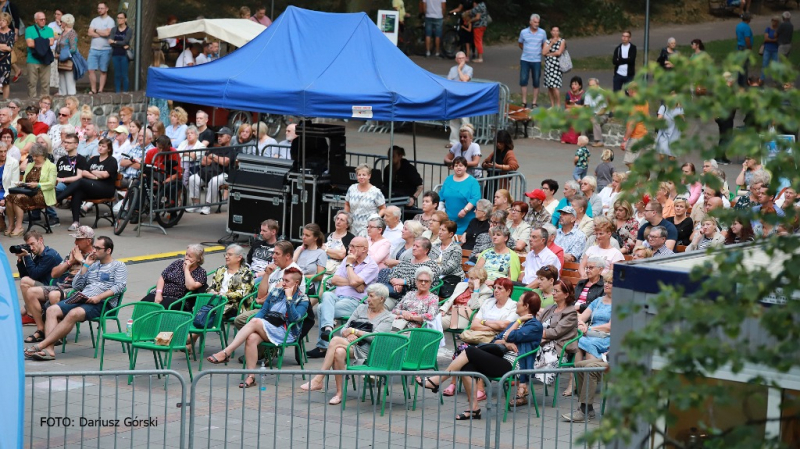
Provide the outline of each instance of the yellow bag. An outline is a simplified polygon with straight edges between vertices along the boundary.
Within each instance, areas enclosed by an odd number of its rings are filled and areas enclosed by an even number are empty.
[[[156,336],[155,343],[158,345],[165,346],[169,346],[173,336],[173,332],[161,332]]]

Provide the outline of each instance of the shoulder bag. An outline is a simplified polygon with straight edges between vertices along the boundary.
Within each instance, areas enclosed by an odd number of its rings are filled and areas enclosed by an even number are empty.
[[[30,49],[31,53],[37,61],[38,60],[42,65],[48,66],[54,61],[54,55],[50,48],[50,43],[49,39],[41,37],[41,33],[38,26],[34,25],[36,31],[39,37],[34,39],[34,47]]]
[[[8,190],[8,194],[18,194],[25,195],[31,197],[35,196],[39,189],[37,188],[32,188],[20,186],[21,187],[13,187]]]
[[[566,48],[561,55],[559,61],[560,69],[562,73],[567,73],[573,69],[573,64],[569,52]]]
[[[219,305],[218,298],[219,300],[220,296],[215,296],[205,305],[201,306],[196,315],[193,321],[192,326],[197,329],[204,329],[213,324],[216,318],[216,311],[209,316],[210,313],[213,308]]]

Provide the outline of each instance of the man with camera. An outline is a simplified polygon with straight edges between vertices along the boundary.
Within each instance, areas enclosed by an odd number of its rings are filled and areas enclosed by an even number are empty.
[[[58,252],[44,244],[43,237],[37,230],[30,230],[23,235],[25,244],[21,245],[15,245],[10,247],[10,252],[17,255],[17,268],[21,279],[20,286],[23,299],[29,288],[48,284],[51,279],[51,270],[63,261]]]
[[[73,293],[67,298],[46,309],[45,337],[41,342],[25,349],[25,357],[39,361],[55,360],[54,344],[70,333],[76,323],[99,317],[106,299],[113,297],[109,304],[109,308],[118,307],[120,294],[125,290],[127,283],[127,267],[123,263],[112,258],[114,243],[109,237],[102,236],[97,238],[93,246],[93,251],[86,257],[81,256],[77,258],[81,266],[80,270],[75,276],[72,283]]]
[[[21,310],[23,325],[35,324],[37,328],[36,332],[24,341],[28,343],[35,343],[41,341],[44,337],[44,322],[42,310],[51,304],[55,304],[64,299],[66,291],[71,289],[73,277],[82,269],[80,260],[84,260],[92,251],[92,245],[94,241],[94,230],[89,226],[80,226],[73,236],[75,243],[74,247],[61,263],[52,268],[50,272],[51,278],[58,281],[53,285],[34,285],[28,288],[23,297],[25,303]]]

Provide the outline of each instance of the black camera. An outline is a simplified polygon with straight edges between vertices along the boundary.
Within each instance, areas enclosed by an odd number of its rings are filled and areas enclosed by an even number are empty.
[[[9,251],[14,254],[21,254],[22,252],[26,252],[31,253],[31,246],[27,244],[22,244],[24,245],[14,245],[9,248]]]

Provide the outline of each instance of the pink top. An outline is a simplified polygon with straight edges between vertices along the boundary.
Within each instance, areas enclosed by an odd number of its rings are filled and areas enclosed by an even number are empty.
[[[387,267],[384,262],[389,255],[391,247],[391,240],[384,238],[374,243],[368,238],[369,245],[368,254],[371,259],[382,269]]]
[[[251,16],[250,19],[251,20],[262,25],[266,27],[269,27],[272,23],[272,21],[268,16],[264,15],[264,17],[260,20],[258,20],[256,16]]]
[[[689,186],[688,185],[690,195],[688,201],[692,207],[698,200],[702,192],[702,183],[697,182]]]

